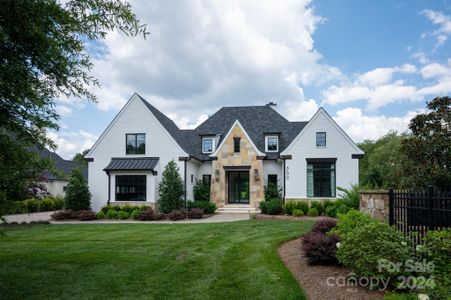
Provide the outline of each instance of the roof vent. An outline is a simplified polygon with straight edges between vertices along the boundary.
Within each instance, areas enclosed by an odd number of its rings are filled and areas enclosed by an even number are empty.
[[[266,106],[269,107],[274,108],[274,110],[277,106],[277,104],[276,103],[271,101],[272,102],[267,103]]]

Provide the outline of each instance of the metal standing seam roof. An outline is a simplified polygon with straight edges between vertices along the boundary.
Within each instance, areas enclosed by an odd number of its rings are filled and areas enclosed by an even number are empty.
[[[155,168],[159,161],[159,157],[136,157],[132,158],[112,158],[110,162],[103,170],[106,171],[151,171],[155,173]]]

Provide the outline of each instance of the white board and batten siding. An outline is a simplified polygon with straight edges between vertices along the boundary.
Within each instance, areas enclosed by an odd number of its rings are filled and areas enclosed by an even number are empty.
[[[154,179],[147,179],[147,193],[146,202],[153,202],[157,201],[156,189],[160,181],[164,167],[172,158],[180,168],[180,173],[183,177],[184,171],[184,162],[177,160],[180,156],[188,156],[140,99],[137,95],[133,95],[128,102],[111,123],[87,155],[86,158],[94,160],[89,163],[89,178],[88,182],[90,190],[92,194],[92,206],[93,210],[98,211],[102,206],[106,205],[108,198],[108,176],[103,170],[108,164],[113,157],[131,158],[134,157],[159,157],[159,163],[156,168],[157,174]],[[126,133],[145,133],[145,154],[139,155],[126,155]],[[111,200],[114,200],[114,176],[111,176]],[[155,176],[148,172],[147,176]],[[149,187],[154,189],[149,191]]]
[[[358,148],[355,144],[346,134],[324,110],[320,109],[312,118],[306,126],[287,148],[282,154],[292,155],[292,160],[286,160],[286,199],[316,199],[307,197],[307,158],[336,158],[336,187],[348,188],[359,182],[359,159],[352,159],[352,154],[363,154],[362,150]],[[326,147],[316,147],[316,132],[326,132]],[[339,195],[337,190],[337,196]]]

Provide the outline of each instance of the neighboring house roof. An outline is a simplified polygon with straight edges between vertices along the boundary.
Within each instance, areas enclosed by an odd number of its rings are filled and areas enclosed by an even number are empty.
[[[46,180],[68,180],[70,173],[73,169],[79,168],[81,169],[86,180],[88,179],[88,171],[86,166],[78,163],[63,159],[58,154],[45,148],[41,149],[36,148],[32,150],[35,151],[43,158],[47,158],[53,161],[56,168],[61,174],[54,174],[46,170],[43,175]]]
[[[157,165],[159,161],[159,157],[138,157],[136,158],[112,158],[109,164],[104,169],[104,171],[153,171]]]
[[[238,120],[258,149],[266,154],[266,159],[275,159],[279,156],[277,152],[266,152],[265,151],[265,136],[270,134],[279,135],[279,153],[284,150],[305,126],[309,122],[290,122],[281,115],[274,109],[267,105],[259,106],[223,107],[195,129],[191,130],[180,130],[175,123],[144,99],[139,96],[143,102],[155,116],[163,126],[180,146],[186,152],[195,158],[201,160],[210,160],[209,154],[202,154],[201,137],[207,135],[221,135],[218,146],[237,119]]]

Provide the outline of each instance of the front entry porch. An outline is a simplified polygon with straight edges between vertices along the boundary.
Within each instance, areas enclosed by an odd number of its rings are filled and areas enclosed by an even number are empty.
[[[226,175],[228,182],[228,204],[249,204],[250,195],[249,182],[249,171],[227,171]]]

